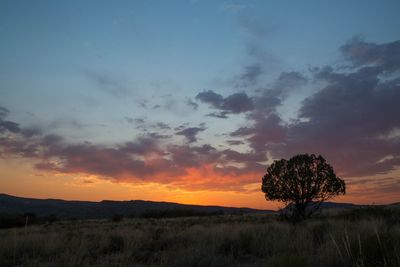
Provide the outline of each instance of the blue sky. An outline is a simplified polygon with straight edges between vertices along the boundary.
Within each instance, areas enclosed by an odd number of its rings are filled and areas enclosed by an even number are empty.
[[[227,143],[239,128],[255,128],[258,121],[252,107],[263,93],[280,88],[280,104],[273,107],[273,112],[281,121],[276,125],[266,123],[262,129],[276,133],[281,125],[294,127],[295,121],[311,119],[298,117],[298,113],[306,99],[323,89],[326,82],[314,76],[325,66],[329,66],[339,73],[346,72],[349,65],[355,64],[354,55],[339,49],[352,40],[359,40],[358,45],[375,44],[384,49],[385,44],[395,43],[400,37],[399,1],[212,1],[194,0],[190,1],[0,1],[0,106],[7,110],[7,120],[18,123],[20,127],[40,129],[43,135],[57,134],[70,144],[80,144],[87,141],[102,146],[116,146],[157,133],[170,137],[158,138],[163,145],[210,145],[218,150],[233,149]],[[238,153],[252,153],[256,150],[249,135],[235,136],[244,142],[234,148]],[[251,99],[248,107],[239,108],[241,95],[236,95],[239,103],[227,97],[241,92]],[[263,153],[274,156],[257,162],[265,163],[284,154],[265,149]],[[198,95],[210,90],[226,99],[217,101],[218,96],[210,94],[204,97],[215,97],[211,102]],[[177,133],[186,128],[194,128],[195,143],[191,143],[187,132]],[[394,122],[383,134],[390,130],[396,134],[398,127]],[[285,73],[297,73],[278,80]],[[386,151],[381,156],[397,156]],[[225,112],[226,118],[215,118]],[[236,161],[235,165],[248,163]]]

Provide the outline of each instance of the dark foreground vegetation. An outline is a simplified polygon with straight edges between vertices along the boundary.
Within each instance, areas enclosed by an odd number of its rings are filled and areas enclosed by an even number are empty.
[[[398,209],[368,208],[341,212],[336,214],[312,219],[295,224],[280,220],[276,215],[252,214],[170,218],[144,218],[124,219],[116,221],[109,220],[59,221],[38,225],[0,230],[0,266],[185,266],[298,266],[338,266],[400,266],[400,214]]]

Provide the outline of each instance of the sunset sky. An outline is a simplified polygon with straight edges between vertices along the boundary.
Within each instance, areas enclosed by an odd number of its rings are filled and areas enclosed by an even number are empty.
[[[347,1],[209,1],[203,0],[161,1],[44,1],[1,0],[0,5],[0,192],[25,197],[100,200],[104,199],[123,200],[138,199],[198,204],[276,209],[282,204],[266,201],[260,189],[261,178],[274,159],[288,158],[301,153],[321,154],[347,184],[347,194],[334,201],[371,204],[399,202],[400,195],[400,0],[370,1],[359,0]]]

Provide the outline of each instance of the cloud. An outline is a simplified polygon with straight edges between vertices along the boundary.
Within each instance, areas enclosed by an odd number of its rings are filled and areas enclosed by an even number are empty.
[[[308,83],[308,79],[298,72],[282,72],[279,76],[274,82],[271,86],[265,88],[261,88],[257,91],[261,93],[253,98],[257,112],[261,112],[265,114],[269,114],[275,112],[277,107],[282,105],[289,95],[295,91],[300,89]]]
[[[247,94],[243,92],[235,93],[230,95],[225,98],[221,95],[216,93],[211,90],[207,90],[209,91],[204,91],[199,93],[195,98],[201,102],[209,104],[213,108],[220,110],[224,112],[218,113],[211,113],[207,115],[220,118],[226,118],[226,114],[236,114],[245,112],[250,111],[254,109],[254,105],[252,100]]]
[[[19,124],[11,121],[0,121],[0,132],[6,131],[10,131],[11,132],[16,133],[20,131]]]
[[[220,108],[224,100],[224,99],[222,96],[222,95],[216,93],[211,90],[207,90],[209,91],[205,91],[198,93],[196,97],[195,98],[201,102],[206,103],[215,108]]]
[[[21,131],[19,124],[15,122],[11,121],[4,120],[8,115],[9,114],[9,110],[7,108],[1,107],[0,108],[0,133],[2,133],[8,131],[13,133],[17,133]]]
[[[186,123],[174,128],[163,122],[151,124],[149,133],[129,142],[107,145],[84,143],[68,143],[62,136],[46,134],[42,129],[26,128],[15,122],[5,120],[9,113],[8,109],[0,108],[0,157],[24,157],[33,159],[38,169],[51,172],[66,173],[81,173],[94,175],[115,181],[141,182],[146,181],[166,184],[189,190],[224,190],[245,191],[246,184],[257,183],[272,159],[287,158],[300,153],[322,154],[342,177],[363,177],[392,171],[400,166],[400,106],[398,102],[400,95],[399,73],[395,71],[397,62],[396,55],[391,59],[386,55],[387,51],[396,51],[397,43],[377,44],[351,40],[340,48],[350,67],[346,69],[329,66],[313,69],[307,75],[301,72],[284,72],[273,82],[250,95],[243,92],[235,93],[225,97],[211,90],[200,92],[195,100],[209,105],[214,110],[208,116],[225,118],[229,115],[245,113],[246,122],[228,135],[226,142],[232,146],[243,145],[236,150],[232,147],[222,150],[208,144],[197,145],[198,134],[206,129],[204,123],[193,127]],[[316,90],[301,102],[296,119],[285,122],[277,110],[292,93],[312,83]],[[382,192],[389,191],[391,186],[398,188],[397,180],[378,185]],[[184,137],[187,142],[179,144],[172,138],[165,142],[173,133]],[[126,119],[130,123],[147,126],[144,119]],[[364,182],[372,187],[376,183],[371,180]]]
[[[174,128],[175,131],[179,131],[184,129],[188,127],[187,126],[191,123],[186,122]]]
[[[379,71],[374,67],[365,66],[353,72],[339,73],[330,68],[325,68],[315,74],[316,78],[325,81],[326,86],[316,93],[305,100],[299,111],[299,117],[303,121],[290,126],[287,130],[288,138],[285,142],[286,155],[301,152],[309,151],[321,153],[327,156],[344,175],[351,176],[374,174],[390,171],[400,163],[400,138],[383,138],[400,126],[400,107],[396,99],[400,99],[400,85],[390,80],[379,80]],[[391,159],[379,161],[390,155]]]
[[[197,110],[198,108],[198,104],[195,102],[190,98],[186,98],[186,104],[191,107],[194,109],[192,110]]]
[[[273,56],[269,50],[271,35],[279,31],[280,26],[271,23],[267,17],[254,16],[254,12],[246,12],[249,10],[244,10],[237,14],[237,21],[240,31],[245,39],[245,48],[246,54],[244,58],[245,62],[246,62],[242,68],[239,74],[235,75],[233,81],[235,88],[241,88],[247,91],[250,88],[254,89],[263,85],[265,80],[261,79],[276,71],[278,65],[280,65],[279,61]]]
[[[52,134],[46,134],[38,128],[23,128],[18,132],[13,132],[7,128],[0,134],[0,158],[18,157],[31,159],[34,167],[42,172],[72,174],[83,174],[94,175],[102,179],[108,179],[115,182],[122,181],[136,183],[151,182],[160,183],[187,190],[211,190],[234,191],[246,191],[246,184],[255,182],[261,174],[260,170],[266,166],[251,161],[251,155],[246,153],[236,154],[233,150],[225,151],[220,151],[208,144],[200,145],[192,145],[197,139],[197,133],[205,130],[205,123],[200,123],[198,127],[188,127],[187,123],[177,127],[183,136],[188,139],[188,143],[183,145],[176,145],[169,143],[163,144],[159,140],[168,137],[157,133],[150,133],[132,141],[111,145],[92,144],[88,142],[72,143],[60,135]],[[167,128],[168,124],[158,123],[158,127]],[[242,156],[242,160],[249,159],[244,162],[240,162]],[[239,162],[242,165],[234,165]]]
[[[221,109],[232,113],[240,113],[250,111],[254,109],[254,106],[252,101],[245,92],[240,92],[240,93],[236,93],[228,96],[224,100],[221,106]]]
[[[183,129],[177,132],[176,131],[176,135],[181,135],[185,137],[187,139],[188,143],[193,143],[197,141],[197,135],[198,133],[203,131],[207,129],[203,127],[189,127],[184,129]]]
[[[155,127],[160,128],[158,129],[167,130],[172,128],[167,124],[163,122],[159,122],[155,124]]]
[[[125,97],[128,95],[129,91],[126,87],[123,81],[114,77],[107,73],[103,72],[103,73],[87,70],[86,70],[82,72],[84,76],[85,76],[100,90],[112,96],[117,97]]]
[[[156,132],[152,132],[148,134],[149,136],[150,137],[156,139],[167,139],[172,137],[172,135],[161,134]]]
[[[158,147],[158,143],[156,139],[150,138],[146,138],[140,137],[142,138],[139,138],[133,142],[129,142],[123,143],[124,144],[118,146],[118,150],[123,151],[121,152],[128,153],[138,155],[145,155],[149,153],[153,153],[162,154],[162,152]]]
[[[271,144],[278,144],[284,142],[286,138],[286,134],[287,128],[283,123],[281,119],[278,115],[274,113],[266,115],[261,112],[255,112],[248,117],[254,122],[252,126],[248,127],[242,127],[238,129],[230,134],[233,137],[240,137],[244,138],[248,141],[251,148],[255,151],[259,153],[264,153],[266,156],[268,145]]]
[[[222,112],[214,112],[206,114],[206,116],[211,117],[213,117],[222,119],[226,119],[228,118],[227,114],[228,116],[229,112],[224,111]]]
[[[8,116],[9,112],[9,110],[7,108],[3,107],[0,106],[0,120],[1,120]]]
[[[69,174],[85,174],[94,175],[99,178],[106,179],[116,182],[122,181],[127,182],[151,182],[160,183],[188,190],[212,190],[235,191],[246,191],[245,185],[261,174],[254,175],[254,169],[250,162],[243,167],[230,166],[227,161],[227,153],[222,152],[207,144],[199,146],[191,145],[171,145],[161,146],[157,139],[150,136],[139,138],[133,141],[109,146],[87,143],[67,143],[65,139],[57,135],[35,135],[28,137],[16,132],[12,138],[7,137],[0,137],[0,157],[7,157],[14,156],[32,159],[37,169],[43,172],[51,172]],[[230,180],[233,176],[238,178],[235,180]]]
[[[262,66],[258,63],[254,63],[256,64],[252,64],[245,67],[244,72],[244,73],[240,75],[240,80],[246,85],[251,84],[255,84],[257,80],[258,77],[263,74]]]
[[[342,176],[362,176],[390,172],[400,165],[400,136],[396,132],[400,127],[400,106],[397,101],[400,97],[399,73],[393,73],[389,76],[380,76],[386,71],[392,70],[396,67],[395,60],[389,60],[383,50],[394,52],[398,42],[384,44],[362,43],[353,41],[341,50],[356,67],[344,71],[330,66],[314,69],[312,73],[314,83],[322,86],[320,90],[306,98],[301,104],[297,120],[287,123],[283,122],[276,110],[292,91],[306,85],[309,80],[299,73],[295,72],[282,73],[270,89],[261,89],[260,94],[252,97],[255,104],[255,109],[247,115],[252,125],[242,127],[231,133],[231,136],[244,138],[256,153],[269,153],[275,158],[287,158],[300,153],[312,153],[321,154],[329,160]],[[356,46],[362,50],[356,51]]]
[[[220,110],[219,112],[212,112],[207,114],[206,116],[227,119],[229,114],[236,114],[248,112],[261,112],[267,114],[275,112],[277,107],[281,105],[286,98],[294,91],[307,84],[308,79],[298,72],[282,72],[273,84],[269,87],[265,88],[261,88],[257,90],[258,94],[250,97],[244,92],[240,92],[229,95],[225,98],[221,95],[211,90],[201,92],[196,95],[195,99],[203,103],[209,104],[212,108]]]
[[[141,123],[144,123],[144,119],[136,119],[126,116],[125,115],[124,120],[130,124],[134,124],[136,120],[140,120]]]
[[[245,144],[245,142],[241,140],[227,140],[226,143],[232,146],[240,145]]]
[[[42,131],[38,128],[32,127],[28,128],[25,128],[21,130],[21,134],[25,137],[29,138],[31,137],[38,136],[42,135]]]
[[[382,67],[384,70],[389,72],[399,70],[400,68],[400,40],[382,44],[370,43],[366,42],[362,39],[358,37],[353,37],[355,38],[350,39],[346,44],[340,47],[340,50],[347,61],[348,60],[353,66],[357,67],[369,65]]]

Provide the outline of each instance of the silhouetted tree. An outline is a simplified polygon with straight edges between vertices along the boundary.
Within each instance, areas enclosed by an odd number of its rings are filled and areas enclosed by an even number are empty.
[[[291,218],[299,219],[303,219],[310,216],[319,209],[320,205],[328,199],[341,194],[345,194],[345,184],[343,180],[337,177],[333,169],[322,156],[318,156],[305,154],[295,156],[288,160],[283,159],[275,161],[267,170],[267,172],[262,179],[262,185],[261,189],[265,194],[266,200],[275,200],[284,202],[287,206],[284,210],[289,211]]]

